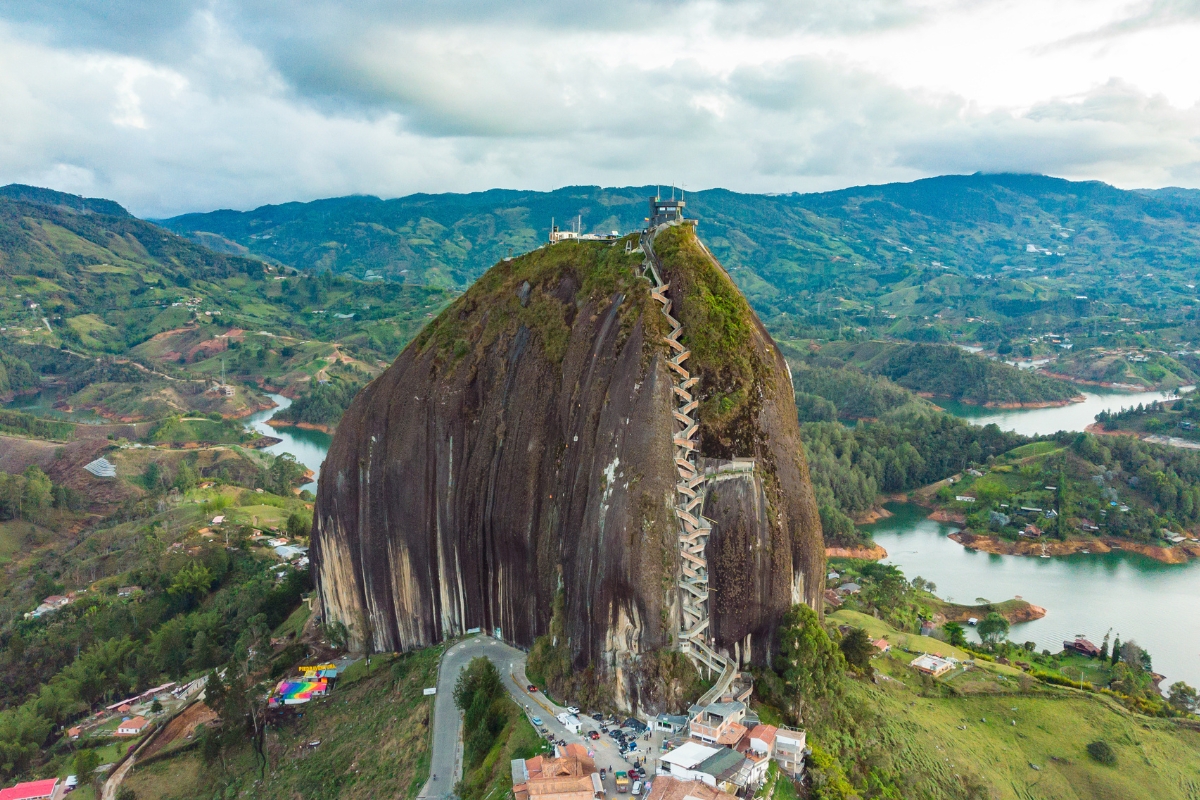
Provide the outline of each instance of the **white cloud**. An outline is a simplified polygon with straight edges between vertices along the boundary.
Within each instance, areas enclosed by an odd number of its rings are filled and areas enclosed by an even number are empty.
[[[615,4],[485,3],[311,5],[304,3],[120,3],[109,15],[96,15],[91,4],[66,0],[56,4],[12,3],[0,15],[0,182],[23,181],[111,197],[146,216],[362,192],[393,196],[411,192],[669,182],[752,191],[816,190],[950,172],[1011,169],[1108,180],[1124,186],[1195,185],[1200,175],[1200,95],[1196,3],[1162,0],[1134,8],[1119,0],[1036,2],[1032,0],[881,0],[795,3],[629,0]]]

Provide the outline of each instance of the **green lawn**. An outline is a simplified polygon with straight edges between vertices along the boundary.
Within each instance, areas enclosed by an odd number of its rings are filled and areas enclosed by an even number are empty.
[[[828,615],[828,619],[836,624],[845,624],[865,629],[873,639],[886,638],[891,645],[915,654],[926,653],[955,658],[961,661],[966,661],[974,658],[970,653],[935,638],[901,632],[884,622],[864,613],[843,609]],[[989,671],[1012,676],[1023,674],[1019,669],[998,664],[989,663],[981,660],[979,666]]]
[[[1040,441],[1020,446],[1011,450],[1004,454],[1004,457],[1011,459],[1020,459],[1035,456],[1043,456],[1066,448],[1053,441]]]

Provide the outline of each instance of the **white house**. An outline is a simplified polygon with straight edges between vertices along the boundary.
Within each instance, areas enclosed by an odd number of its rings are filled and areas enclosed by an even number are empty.
[[[576,715],[565,713],[560,713],[555,716],[561,724],[574,734],[579,734],[581,730],[581,723]]]
[[[787,728],[779,728],[775,736],[775,749],[773,757],[782,771],[794,778],[798,778],[802,775],[806,744],[806,732]]]
[[[710,776],[704,775],[696,770],[703,762],[718,752],[719,748],[707,746],[694,741],[690,741],[664,755],[659,760],[660,774],[666,774],[683,781],[701,781],[715,787],[715,780]]]
[[[121,736],[133,736],[140,735],[148,725],[148,720],[141,716],[137,716],[120,723],[116,731],[116,735]]]

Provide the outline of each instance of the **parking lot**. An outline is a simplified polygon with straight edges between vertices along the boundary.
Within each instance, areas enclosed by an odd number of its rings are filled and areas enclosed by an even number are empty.
[[[605,770],[604,786],[607,795],[614,796],[618,794],[614,775],[615,771],[628,771],[631,767],[639,766],[652,780],[664,734],[650,731],[650,740],[645,740],[644,735],[632,737],[628,740],[636,743],[636,750],[623,755],[616,740],[605,733],[601,733],[602,724],[587,714],[585,709],[578,715],[582,728],[579,734],[570,733],[557,719],[558,714],[567,713],[567,709],[554,703],[539,690],[531,693],[527,688],[529,684],[524,675],[523,664],[515,660],[510,666],[515,684],[520,686],[524,697],[519,699],[531,719],[537,716],[541,721],[541,726],[558,741],[581,743],[588,747],[598,769]],[[598,740],[590,737],[592,731],[600,734]],[[619,724],[626,718],[620,715],[615,721]]]

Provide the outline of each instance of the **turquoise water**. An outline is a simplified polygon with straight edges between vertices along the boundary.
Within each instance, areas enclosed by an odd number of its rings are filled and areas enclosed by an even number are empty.
[[[79,411],[65,412],[52,407],[58,398],[54,390],[43,390],[36,393],[18,396],[10,402],[5,404],[6,408],[24,412],[43,418],[86,424],[98,424],[110,422],[89,409]]]
[[[981,426],[994,423],[1003,430],[1012,431],[1029,436],[1053,434],[1061,430],[1070,431],[1081,431],[1094,422],[1096,415],[1103,411],[1117,411],[1121,409],[1175,397],[1174,392],[1153,391],[1149,392],[1084,392],[1085,401],[1064,406],[1039,409],[1024,409],[1000,410],[940,399],[933,401],[949,412]]]
[[[995,555],[968,550],[947,537],[957,527],[928,520],[925,510],[912,504],[895,503],[884,506],[895,515],[865,528],[889,554],[885,561],[900,567],[909,579],[919,576],[936,583],[939,597],[972,605],[980,596],[994,602],[1018,596],[1047,610],[1046,618],[1013,626],[1009,638],[1017,642],[1036,641],[1038,649],[1060,650],[1063,642],[1081,633],[1099,645],[1106,631],[1137,642],[1151,653],[1155,670],[1167,676],[1164,687],[1178,679],[1200,687],[1200,562],[1169,566],[1134,553],[1113,553],[1046,558]]]
[[[280,438],[282,442],[263,449],[272,454],[290,453],[314,473],[313,481],[302,485],[301,489],[316,492],[316,481],[332,439],[328,433],[291,426],[279,428],[273,428],[265,422],[270,419],[278,412],[289,407],[293,401],[281,395],[269,394],[268,396],[276,403],[276,407],[255,413],[247,421],[248,427],[264,435]]]

